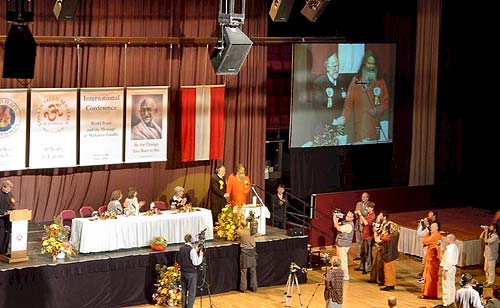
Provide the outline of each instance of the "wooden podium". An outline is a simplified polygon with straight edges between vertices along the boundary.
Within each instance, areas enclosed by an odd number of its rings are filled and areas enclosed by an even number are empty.
[[[4,255],[0,255],[0,260],[9,263],[14,263],[28,261],[29,259],[27,252],[27,244],[28,222],[32,217],[32,211],[28,209],[11,210],[9,218],[12,224],[11,228],[10,243],[11,247],[10,254]]]

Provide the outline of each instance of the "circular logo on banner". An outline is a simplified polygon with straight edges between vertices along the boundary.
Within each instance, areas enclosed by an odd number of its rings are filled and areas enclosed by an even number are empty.
[[[70,124],[71,115],[71,111],[68,105],[64,99],[57,96],[47,96],[41,103],[38,108],[37,113],[37,122],[41,129],[47,132],[51,132],[52,133],[61,131]]]
[[[6,137],[11,135],[15,133],[19,129],[21,118],[20,114],[21,114],[20,108],[18,106],[14,101],[8,98],[0,98],[0,137]]]

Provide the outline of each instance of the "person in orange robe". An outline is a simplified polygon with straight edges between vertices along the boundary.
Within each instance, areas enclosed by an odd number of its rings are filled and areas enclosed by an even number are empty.
[[[421,242],[428,247],[425,258],[426,258],[424,272],[424,278],[423,293],[422,298],[427,299],[436,299],[438,294],[438,289],[439,275],[438,277],[440,263],[439,256],[439,247],[441,240],[441,235],[439,231],[438,223],[432,223],[430,227],[430,232],[426,230]]]
[[[243,164],[239,164],[236,168],[234,173],[231,174],[228,178],[226,191],[229,195],[230,202],[231,206],[239,206],[247,204],[247,198],[249,193],[251,189],[251,183],[249,178],[246,174],[246,169]]]

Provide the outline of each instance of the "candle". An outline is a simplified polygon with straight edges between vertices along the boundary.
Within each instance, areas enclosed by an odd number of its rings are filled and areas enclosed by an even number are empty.
[[[255,206],[256,206],[257,197],[255,196],[253,196],[252,201],[252,205]]]

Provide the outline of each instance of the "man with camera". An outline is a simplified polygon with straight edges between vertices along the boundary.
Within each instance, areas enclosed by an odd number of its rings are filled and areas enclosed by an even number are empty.
[[[378,283],[379,286],[383,286],[385,281],[384,276],[384,261],[383,263],[384,251],[383,242],[381,238],[384,228],[385,224],[387,223],[388,215],[387,211],[381,211],[378,215],[376,220],[373,225],[374,239],[374,245],[372,249],[372,270],[370,274],[369,282],[374,283]]]
[[[441,240],[441,235],[439,231],[438,223],[432,223],[430,227],[430,231],[428,230],[425,231],[424,236],[422,240],[423,245],[427,246],[427,249],[425,257],[424,278],[423,294],[420,298],[429,299],[437,299],[438,292],[439,272],[439,266],[440,262],[439,257],[439,247]]]
[[[345,216],[344,222],[341,225],[339,222],[339,215],[335,213],[333,215],[333,220],[334,226],[338,232],[336,239],[336,249],[337,255],[341,261],[341,267],[344,273],[344,280],[349,280],[348,259],[348,252],[352,244],[353,235],[354,229],[354,225],[353,221],[354,217],[353,213],[350,210]]]
[[[395,289],[396,279],[396,261],[399,256],[398,246],[399,238],[399,226],[395,223],[391,221],[388,221],[384,224],[382,233],[380,237],[383,243],[383,256],[384,278],[384,287],[379,290],[386,291],[391,291]]]
[[[495,283],[495,275],[496,260],[498,259],[499,241],[499,237],[497,233],[497,228],[496,224],[491,224],[488,226],[482,226],[483,230],[479,238],[484,241],[485,245],[484,254],[484,268],[486,280],[483,287],[492,287]]]
[[[361,216],[365,216],[367,213],[366,207],[369,201],[369,195],[367,192],[363,192],[361,196],[361,200],[356,203],[355,210],[354,212],[356,221],[355,224],[355,232],[356,244],[358,248],[358,253],[357,257],[354,258],[354,260],[360,260],[361,258],[362,238],[362,233],[363,227],[362,223],[360,219]]]
[[[359,210],[356,211],[357,216],[358,216],[362,226],[362,242],[360,254],[361,260],[359,268],[354,269],[357,271],[362,271],[363,274],[370,273],[372,269],[372,251],[373,241],[374,235],[372,225],[375,220],[376,216],[374,210],[375,204],[372,202],[368,202],[366,206],[366,215],[362,215],[362,212]]]
[[[455,301],[455,308],[483,308],[481,301],[481,297],[478,291],[474,287],[476,283],[472,276],[468,273],[463,273],[460,279],[460,285],[463,287],[456,292]]]
[[[198,247],[194,248],[192,244],[192,237],[189,233],[184,236],[185,243],[179,250],[179,255],[178,255],[181,273],[182,304],[182,308],[192,308],[194,304],[195,296],[196,298],[197,278],[197,266],[202,263],[204,254],[203,250]]]

